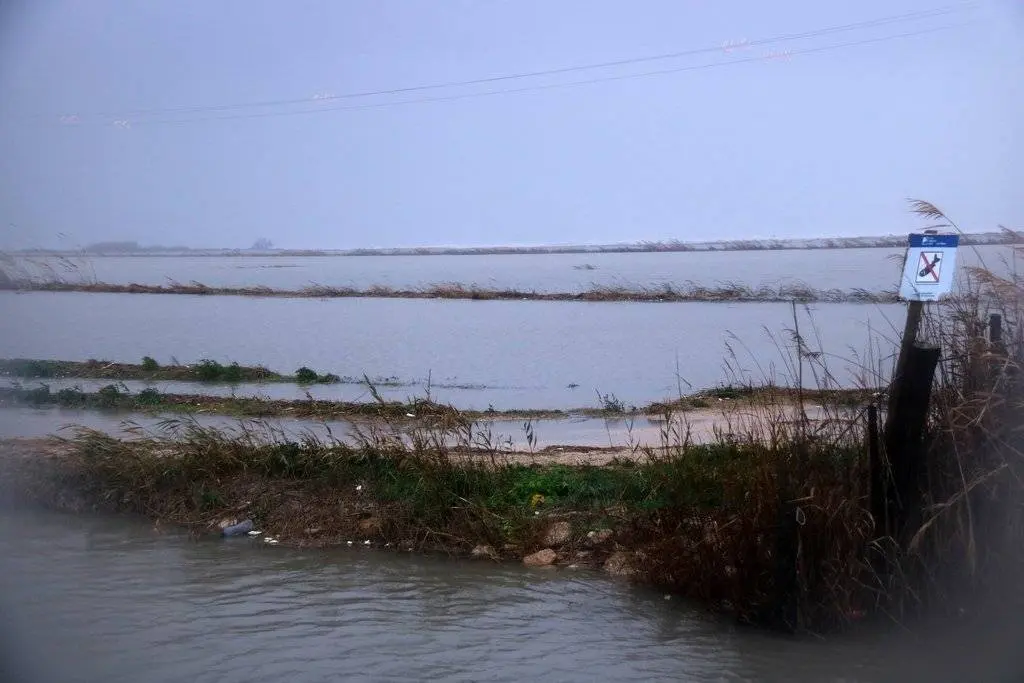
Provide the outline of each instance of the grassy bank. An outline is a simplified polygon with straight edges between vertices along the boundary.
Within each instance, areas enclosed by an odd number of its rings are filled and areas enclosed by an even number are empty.
[[[802,302],[851,303],[892,303],[897,301],[896,292],[872,292],[865,290],[814,289],[803,285],[787,285],[775,288],[767,286],[756,288],[740,283],[728,283],[711,287],[690,283],[680,286],[666,285],[660,288],[644,288],[601,286],[578,293],[487,289],[455,283],[446,283],[406,289],[377,285],[364,289],[315,285],[296,290],[282,290],[265,287],[217,287],[194,282],[188,284],[174,283],[167,285],[121,284],[95,282],[73,282],[8,278],[0,281],[0,289],[24,291],[202,295],[289,298],[375,298],[533,301],[658,303],[663,302],[748,302],[765,303],[798,301]]]
[[[281,543],[302,546],[360,544],[546,564],[600,567],[736,613],[742,620],[781,626],[775,553],[780,500],[796,492],[808,515],[800,533],[809,555],[801,571],[800,617],[808,628],[829,629],[845,623],[867,607],[865,594],[852,583],[853,572],[840,554],[861,546],[867,526],[855,501],[861,446],[858,434],[834,434],[826,441],[778,431],[770,441],[725,441],[697,447],[665,434],[665,448],[648,451],[640,460],[617,460],[603,466],[565,466],[512,459],[463,418],[445,427],[417,430],[406,440],[387,427],[368,430],[349,443],[319,441],[311,437],[295,442],[270,429],[212,430],[186,420],[168,423],[160,430],[126,442],[89,430],[46,446],[5,444],[2,461],[6,494],[69,509],[95,508],[139,513],[164,523],[184,525],[199,533],[218,533],[221,524],[247,518]]]

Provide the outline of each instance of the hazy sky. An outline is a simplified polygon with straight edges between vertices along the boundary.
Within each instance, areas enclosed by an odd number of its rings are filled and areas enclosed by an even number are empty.
[[[255,0],[0,0],[0,247],[69,246],[114,239],[153,244],[243,247],[264,236],[283,247],[325,247],[518,244],[901,233],[923,225],[906,213],[906,197],[925,198],[941,206],[972,231],[1024,225],[1024,6],[1019,0],[982,0],[958,12],[761,45],[747,43],[948,6],[940,0],[864,0],[860,2],[693,0],[340,0],[270,2]],[[471,85],[364,97],[337,96],[497,77],[703,49],[708,51],[672,58]],[[429,102],[424,100],[668,70],[676,72],[565,87]],[[956,28],[841,48],[832,47],[941,27]],[[281,100],[299,103],[224,108]]]

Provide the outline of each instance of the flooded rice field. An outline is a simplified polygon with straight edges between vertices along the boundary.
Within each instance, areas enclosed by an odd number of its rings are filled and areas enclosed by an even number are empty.
[[[192,363],[205,358],[290,372],[303,365],[344,376],[393,377],[419,386],[405,387],[404,395],[421,394],[428,380],[445,398],[464,408],[571,408],[598,405],[597,394],[614,396],[627,405],[641,405],[729,382],[794,382],[793,308],[787,304],[733,304],[711,303],[658,304],[358,299],[254,299],[238,297],[0,292],[0,316],[6,324],[0,340],[0,357],[138,362],[145,355],[162,362]],[[850,387],[888,372],[903,308],[898,305],[818,304],[797,310],[799,327],[809,350],[818,351],[836,383]],[[818,380],[805,370],[805,383],[812,385]]]
[[[596,574],[449,560],[378,551],[296,550],[249,541],[196,540],[157,525],[120,518],[51,514],[0,506],[0,612],[6,617],[0,645],[3,680],[132,681],[509,680],[622,680],[843,682],[1019,680],[1019,615],[939,635],[878,632],[827,639],[782,638],[735,626],[679,601]],[[794,382],[795,328],[815,360],[804,364],[804,385],[873,383],[887,374],[904,309],[898,305],[820,304],[795,310],[787,304],[652,304],[343,299],[339,300],[0,292],[0,357],[139,362],[144,355],[165,363],[211,359],[292,372],[304,364],[320,372],[382,380],[380,392],[389,401],[424,395],[470,410],[597,408],[608,395],[627,405],[641,405],[724,383]],[[899,265],[887,257],[901,250],[822,251],[454,257],[190,258],[91,259],[92,279],[120,282],[202,281],[212,285],[293,288],[309,285],[417,287],[446,280],[497,288],[576,291],[595,285],[656,287],[666,282],[780,284],[791,278],[817,288],[894,287]],[[530,439],[521,420],[483,422],[480,427],[509,448],[658,445],[667,426],[658,419],[610,420],[582,418],[534,422]],[[128,437],[133,426],[156,431],[168,416],[21,406],[0,411],[0,437],[43,437],[73,423]],[[127,382],[128,389],[294,399],[369,400],[365,385],[248,384],[235,386],[171,382]],[[214,427],[270,426],[288,436],[351,437],[352,423],[279,418],[255,422],[197,413],[197,423]],[[712,435],[718,419],[712,410],[689,415],[698,439]],[[110,380],[65,380],[48,384],[94,390]]]
[[[885,291],[894,289],[898,281],[904,249],[844,249],[647,253],[390,256],[124,256],[26,257],[19,260],[19,270],[27,276],[76,282],[165,285],[172,281],[184,284],[195,281],[214,287],[264,287],[293,290],[314,284],[363,290],[377,285],[401,289],[417,289],[440,283],[454,283],[488,289],[577,293],[598,287],[622,287],[630,289],[660,289],[669,284],[679,289],[690,281],[710,288],[723,283],[736,283],[756,288],[803,284],[818,291],[827,289]],[[1005,262],[1011,250],[996,245],[960,249],[960,266],[983,265],[1001,272],[1013,266]]]

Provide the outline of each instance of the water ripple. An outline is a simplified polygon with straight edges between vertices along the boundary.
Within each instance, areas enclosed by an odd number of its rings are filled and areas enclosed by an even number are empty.
[[[540,676],[552,680],[819,681],[852,683],[904,679],[913,650],[881,646],[880,641],[813,641],[785,639],[741,629],[652,592],[612,582],[597,574],[527,571],[522,568],[362,551],[294,551],[247,541],[197,541],[120,519],[19,513],[0,517],[0,587],[6,624],[18,623],[18,630],[5,629],[3,642],[37,672],[39,680],[126,681],[230,681],[429,680],[519,681]]]

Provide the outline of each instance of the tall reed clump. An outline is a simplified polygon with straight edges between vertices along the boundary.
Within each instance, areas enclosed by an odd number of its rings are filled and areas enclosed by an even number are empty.
[[[864,405],[846,401],[821,352],[811,351],[798,323],[795,303],[790,349],[782,349],[792,383],[791,387],[776,386],[767,378],[763,389],[752,393],[742,409],[725,413],[713,454],[702,453],[690,444],[685,416],[680,420],[666,413],[661,448],[650,451],[651,459],[690,460],[694,473],[673,484],[678,487],[696,479],[716,490],[715,505],[702,505],[678,493],[668,497],[670,504],[635,519],[633,529],[641,574],[652,583],[735,613],[741,620],[789,631],[826,631],[840,628],[861,617],[872,605],[874,593],[864,585],[870,569],[865,554],[873,538],[874,525],[868,506],[868,432]],[[817,388],[805,393],[808,383]]]
[[[903,501],[910,506],[904,526],[880,537],[878,519],[872,515],[867,453],[871,435],[862,414],[849,406],[827,405],[822,419],[811,417],[801,404],[786,425],[770,399],[720,441],[747,444],[747,462],[738,472],[726,472],[723,503],[710,513],[688,506],[670,506],[639,522],[638,535],[646,534],[643,563],[650,579],[695,596],[730,606],[743,618],[782,626],[817,629],[839,626],[868,611],[900,621],[916,615],[963,614],[965,606],[982,610],[1002,601],[1024,604],[1024,509],[1024,390],[1019,369],[1024,358],[1024,281],[1012,266],[1020,248],[1010,248],[1001,275],[989,264],[965,268],[957,295],[939,304],[926,304],[925,324],[917,342],[939,345],[942,359],[934,385],[925,434],[926,470],[919,482],[920,499]],[[791,371],[798,393],[808,372],[820,389],[834,384],[820,350],[811,352],[803,335],[794,328]],[[960,231],[940,210],[925,202],[914,202],[916,213]],[[988,322],[998,314],[1000,336],[994,341]],[[1007,243],[1019,243],[1022,235],[1008,234]],[[879,386],[878,407],[888,390]],[[881,374],[864,367],[866,377]],[[680,442],[678,430],[669,441]]]
[[[898,551],[900,602],[893,608],[941,610],[958,613],[966,606],[1020,599],[1024,564],[1024,391],[1020,374],[1024,353],[1024,342],[1021,313],[1024,309],[1024,281],[1013,265],[1022,247],[1007,247],[1006,259],[997,275],[994,264],[978,257],[981,265],[964,269],[959,293],[940,304],[927,304],[924,328],[925,340],[940,345],[942,355],[931,408],[921,511],[899,538],[889,540]],[[915,202],[915,212],[959,233],[959,228],[941,210],[926,202]],[[1005,229],[1007,242],[1019,243],[1022,235]],[[993,315],[998,316],[998,332],[988,327]]]

